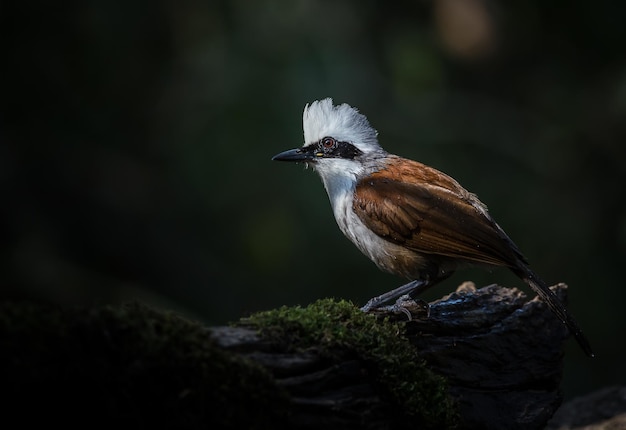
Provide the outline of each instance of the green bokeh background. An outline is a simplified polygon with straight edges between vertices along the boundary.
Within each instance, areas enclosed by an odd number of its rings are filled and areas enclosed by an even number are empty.
[[[409,2],[357,1],[120,1],[87,0],[61,2],[3,2],[0,6],[1,66],[0,175],[1,293],[4,298],[34,298],[69,305],[91,305],[139,300],[178,311],[211,324],[222,324],[253,311],[310,302],[323,297],[345,298],[360,303],[405,281],[378,271],[337,229],[320,179],[302,167],[270,162],[272,154],[302,145],[301,114],[305,103],[328,96],[358,107],[379,131],[381,144],[389,151],[427,163],[450,174],[481,198],[545,280],[570,284],[570,307],[596,349],[597,359],[588,360],[573,341],[568,342],[564,389],[567,398],[626,381],[624,366],[626,320],[623,267],[626,263],[626,120],[626,2],[443,0]],[[463,280],[525,287],[505,270],[461,272],[425,295],[431,300],[450,292]]]

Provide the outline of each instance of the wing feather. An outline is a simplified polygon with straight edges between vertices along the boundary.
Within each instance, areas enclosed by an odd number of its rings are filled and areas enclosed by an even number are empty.
[[[385,169],[375,173],[357,183],[353,205],[353,209],[364,224],[379,236],[394,243],[402,245],[418,253],[434,254],[464,260],[469,262],[512,267],[525,260],[515,245],[489,215],[486,208],[475,196],[464,189],[452,178],[434,169],[414,161],[402,159],[404,163],[392,163]],[[393,168],[394,164],[404,168]]]

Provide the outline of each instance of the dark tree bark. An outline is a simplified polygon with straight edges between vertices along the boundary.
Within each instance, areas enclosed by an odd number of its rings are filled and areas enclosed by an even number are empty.
[[[465,283],[454,293],[432,303],[420,311],[419,305],[413,320],[406,323],[406,336],[432,370],[448,379],[450,393],[458,403],[460,415],[460,428],[502,429],[542,429],[563,400],[559,388],[563,364],[562,344],[567,335],[567,329],[538,298],[529,301],[520,290],[493,285],[476,290],[471,283]],[[318,354],[315,348],[290,353],[289,348],[261,337],[254,330],[232,327],[212,328],[213,337],[220,347],[253,360],[270,371],[279,385],[287,390],[291,399],[290,423],[295,428],[395,428],[405,423],[403,412],[381,395],[378,384],[363,368],[362,362],[347,357],[332,362]],[[561,299],[565,299],[566,285],[560,284],[553,288]],[[404,313],[380,314],[395,319],[407,319]]]
[[[626,429],[626,386],[610,386],[571,400],[562,406],[552,418],[545,430],[572,430],[584,428],[586,430],[615,430]]]
[[[414,315],[410,322],[404,312],[379,313],[382,320],[367,317],[347,301],[321,300],[307,307],[280,308],[241,320],[246,326],[209,328],[172,313],[137,304],[114,307],[67,309],[36,303],[0,302],[0,378],[3,382],[5,420],[18,419],[27,426],[43,415],[51,422],[63,423],[64,428],[109,427],[123,422],[140,427],[195,429],[283,428],[300,429],[372,429],[443,428],[518,429],[541,429],[562,401],[559,389],[563,360],[562,344],[567,335],[566,329],[540,300],[529,300],[519,290],[492,286],[476,289],[468,283],[453,293],[424,307],[412,301],[406,304]],[[561,284],[554,288],[562,300],[567,287]],[[272,314],[272,325],[261,325]]]

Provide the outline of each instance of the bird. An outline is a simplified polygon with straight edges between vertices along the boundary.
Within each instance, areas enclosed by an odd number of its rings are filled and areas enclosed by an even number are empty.
[[[594,354],[587,339],[570,313],[544,281],[530,269],[528,262],[516,245],[490,215],[487,206],[450,176],[432,167],[385,151],[378,142],[378,133],[359,110],[345,103],[336,105],[330,97],[304,105],[303,118],[304,145],[279,153],[272,160],[305,164],[319,174],[329,198],[335,219],[342,233],[381,270],[411,280],[407,284],[372,299],[360,309],[366,312],[407,294],[412,298],[448,277],[458,269],[476,266],[507,268],[527,284],[565,325],[587,355],[593,358]]]

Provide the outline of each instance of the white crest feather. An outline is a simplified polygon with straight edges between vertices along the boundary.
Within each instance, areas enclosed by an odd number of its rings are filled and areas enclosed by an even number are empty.
[[[329,136],[341,141],[349,142],[365,153],[378,151],[382,150],[377,140],[377,131],[369,123],[366,117],[359,113],[357,109],[345,104],[334,106],[331,97],[305,105],[303,116],[304,146],[318,141],[322,138]]]

